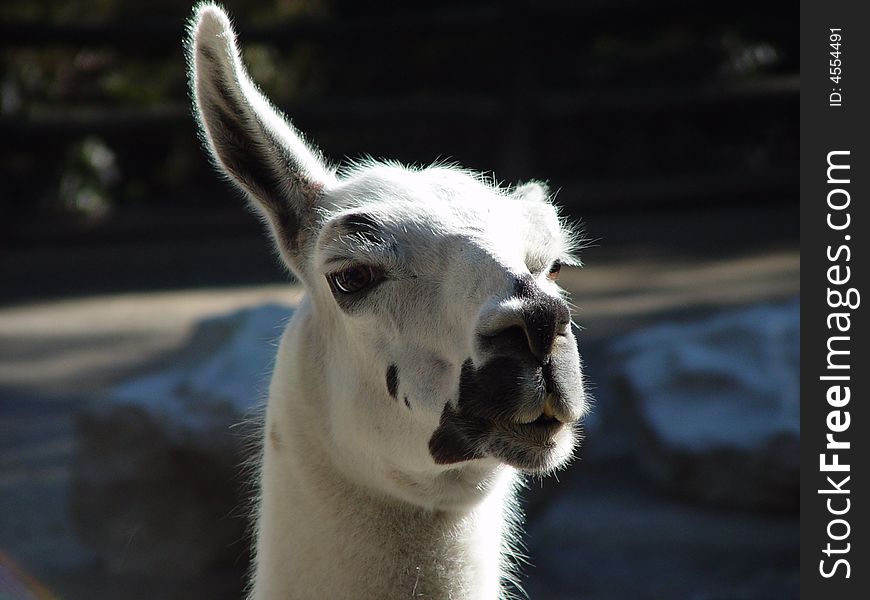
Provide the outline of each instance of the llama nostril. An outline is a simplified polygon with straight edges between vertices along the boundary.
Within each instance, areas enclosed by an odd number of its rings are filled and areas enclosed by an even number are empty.
[[[552,330],[549,335],[527,336],[527,346],[532,355],[540,366],[544,367],[550,363],[554,337]]]

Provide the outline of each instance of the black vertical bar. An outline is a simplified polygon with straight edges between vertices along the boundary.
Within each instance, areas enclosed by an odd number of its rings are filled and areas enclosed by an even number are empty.
[[[867,530],[867,491],[870,487],[867,409],[870,373],[866,343],[870,333],[860,295],[870,293],[865,284],[870,264],[866,238],[870,236],[870,149],[868,128],[870,61],[870,26],[865,3],[840,0],[801,2],[801,235],[802,272],[801,359],[801,594],[803,598],[844,600],[866,598],[870,587],[870,535]]]

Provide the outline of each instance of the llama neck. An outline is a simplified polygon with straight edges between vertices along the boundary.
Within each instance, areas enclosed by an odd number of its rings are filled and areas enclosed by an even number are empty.
[[[461,511],[428,510],[375,494],[349,481],[323,460],[315,458],[326,456],[315,452],[299,454],[302,448],[289,448],[291,441],[275,429],[269,429],[262,468],[262,492],[258,522],[257,561],[252,600],[279,598],[409,598],[494,600],[501,596],[502,580],[509,575],[503,562],[512,514],[514,472],[505,470],[488,496],[472,509]],[[292,443],[306,445],[304,433]],[[267,428],[277,427],[267,418]]]
[[[329,480],[306,481],[285,475],[281,461],[269,456],[264,464],[258,532],[257,563],[252,599],[288,598],[409,598],[494,600],[499,597],[504,573],[503,557],[505,538],[511,534],[505,530],[512,486],[508,482],[474,509],[464,512],[430,511],[401,502],[374,496],[346,481]]]

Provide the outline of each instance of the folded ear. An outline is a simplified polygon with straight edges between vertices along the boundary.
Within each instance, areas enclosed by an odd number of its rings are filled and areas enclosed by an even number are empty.
[[[190,23],[187,44],[188,69],[196,116],[204,142],[216,165],[247,194],[254,206],[266,219],[282,257],[298,275],[301,270],[300,252],[304,245],[307,230],[316,217],[315,209],[324,192],[335,183],[334,173],[325,167],[317,152],[308,147],[300,135],[274,106],[263,96],[249,77],[241,60],[231,23],[225,12],[215,4],[205,3],[198,6]]]

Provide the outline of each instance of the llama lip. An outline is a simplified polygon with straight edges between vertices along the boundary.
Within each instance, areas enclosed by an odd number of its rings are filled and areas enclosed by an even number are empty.
[[[501,427],[504,431],[535,442],[550,438],[566,425],[558,419],[541,414],[538,418],[531,422],[527,423],[513,423]]]
[[[524,414],[522,418],[517,418],[515,423],[521,425],[533,425],[540,426],[547,425],[568,424],[576,420],[570,413],[564,409],[565,402],[559,396],[552,394],[548,394],[545,399],[543,405],[538,413]]]
[[[521,420],[509,421],[509,425],[544,427],[545,426],[552,426],[565,424],[566,423],[553,414],[543,410],[538,416],[531,420]]]
[[[547,472],[563,464],[570,454],[578,439],[576,429],[556,419],[542,416],[534,422],[523,425],[514,424],[497,426],[487,437],[487,448],[490,454],[510,465],[525,472],[538,474]]]

